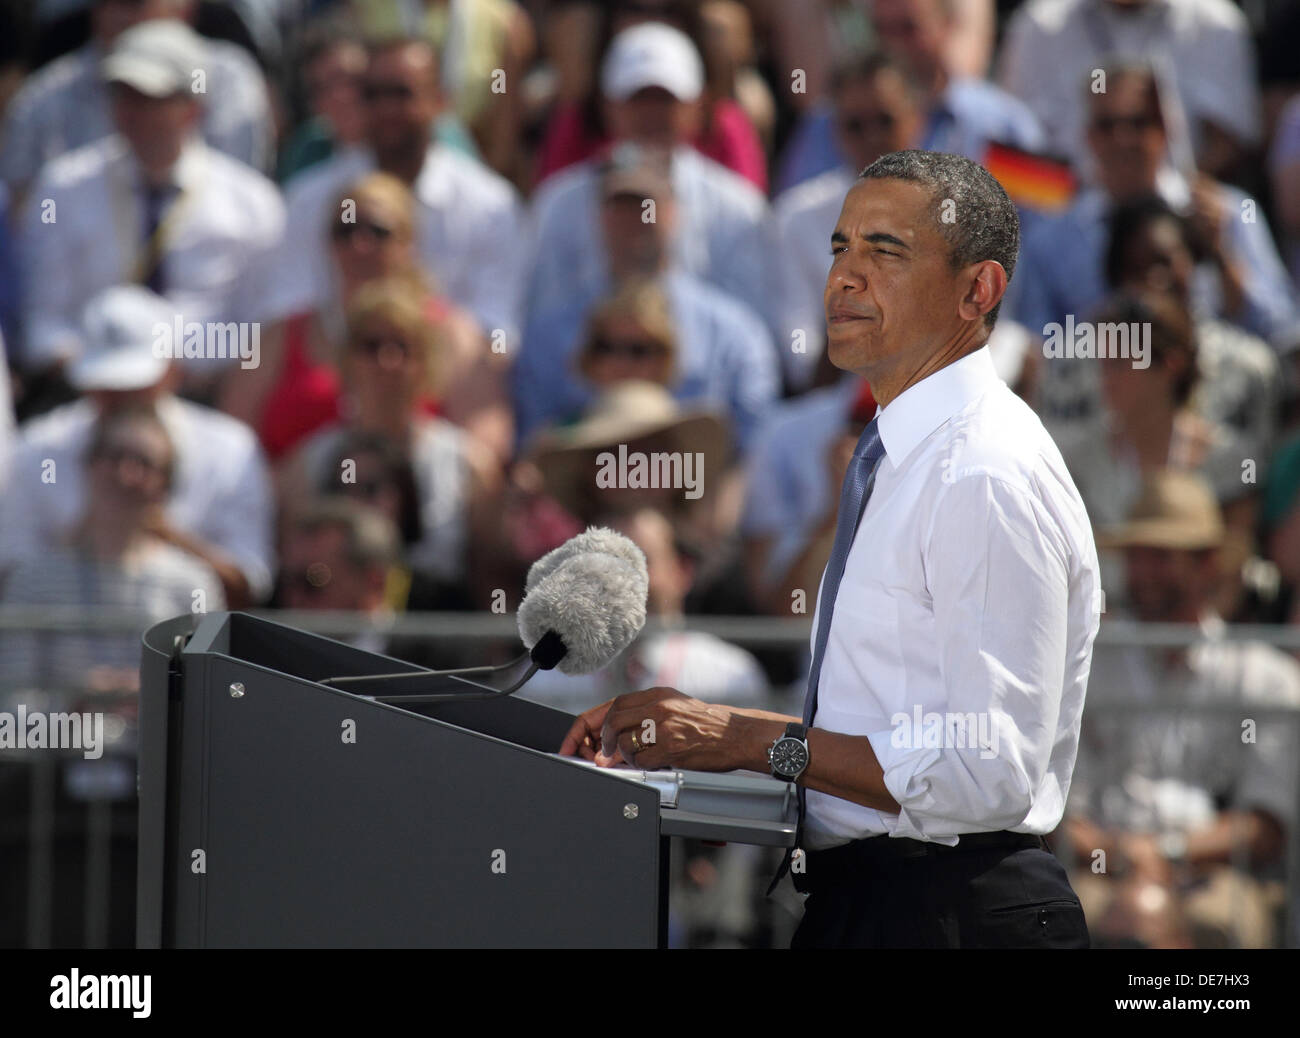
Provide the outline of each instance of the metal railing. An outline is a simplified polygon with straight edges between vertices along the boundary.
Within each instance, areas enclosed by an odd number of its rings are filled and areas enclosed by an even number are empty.
[[[0,864],[7,863],[3,883],[23,892],[22,921],[6,918],[0,901],[0,943],[40,947],[55,945],[95,947],[130,942],[131,934],[123,932],[124,904],[134,905],[135,881],[133,863],[122,849],[134,841],[134,788],[124,793],[121,770],[134,766],[133,718],[127,719],[125,740],[105,755],[120,772],[107,783],[76,762],[76,754],[0,752]],[[368,633],[481,648],[483,652],[518,650],[518,634],[513,615],[441,612],[374,617],[365,614],[277,611],[254,611],[285,625],[344,640]],[[152,621],[137,614],[78,608],[0,607],[0,646],[7,632],[35,633],[55,639],[62,633],[96,633],[137,638]],[[706,632],[748,649],[806,654],[812,618],[692,616],[684,629]],[[1204,642],[1206,632],[1192,625],[1146,625],[1118,619],[1103,622],[1097,640],[1097,653],[1127,647],[1170,648]],[[1286,820],[1290,844],[1286,857],[1287,919],[1282,942],[1296,945],[1300,902],[1300,837],[1294,816]],[[1284,650],[1300,651],[1300,627],[1229,625],[1216,635],[1222,639],[1264,642]],[[1165,712],[1170,708],[1089,695],[1088,714],[1122,714],[1138,720],[1145,714]],[[1300,711],[1250,704],[1251,718],[1288,720],[1300,726]],[[1188,704],[1189,714],[1241,716],[1242,703]],[[42,701],[58,710],[59,694],[26,692],[29,704]],[[79,926],[59,917],[71,903],[80,914]],[[0,710],[15,701],[11,690],[0,689]],[[646,632],[674,628],[650,620]],[[8,903],[12,910],[19,897],[11,893]],[[766,874],[753,879],[765,886]],[[81,778],[69,777],[80,767]]]

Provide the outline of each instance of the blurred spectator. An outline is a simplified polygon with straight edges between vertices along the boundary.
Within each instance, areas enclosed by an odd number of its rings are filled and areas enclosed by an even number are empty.
[[[250,429],[226,416],[174,396],[178,368],[151,350],[155,326],[170,320],[171,310],[164,301],[137,286],[118,286],[102,292],[87,305],[83,326],[87,351],[68,371],[70,381],[85,397],[20,426],[7,493],[0,497],[0,574],[38,557],[76,525],[85,513],[87,490],[79,464],[98,420],[119,410],[150,406],[168,431],[175,455],[175,472],[165,510],[154,517],[151,533],[204,560],[219,575],[230,608],[242,608],[267,596],[271,586],[271,496],[264,462]]]
[[[878,408],[867,383],[857,375],[845,374],[836,382],[787,403],[766,429],[751,459],[743,521],[746,567],[754,600],[762,611],[781,616],[810,612],[834,539],[840,487],[855,445]],[[797,593],[803,593],[801,610]]]
[[[1224,625],[1211,604],[1221,567],[1216,557],[1226,531],[1209,487],[1192,474],[1152,470],[1125,523],[1102,531],[1098,544],[1123,549],[1129,596],[1135,618],[1143,622],[1198,625],[1203,636],[1189,648],[1157,650],[1116,646],[1096,654],[1065,826],[1070,853],[1077,866],[1071,877],[1091,925],[1109,940],[1139,934],[1154,921],[1129,914],[1134,904],[1116,900],[1125,888],[1156,888],[1137,903],[1163,912],[1159,890],[1174,898],[1185,917],[1191,943],[1203,947],[1267,947],[1274,944],[1277,885],[1300,789],[1300,665],[1266,644],[1224,639]],[[1103,872],[1092,871],[1103,852]],[[1288,711],[1260,716],[1256,710]]]
[[[709,126],[716,131],[719,121],[719,108],[733,99],[757,136],[756,167],[747,156],[751,146],[743,127],[735,134],[736,148],[710,150],[706,143],[704,153],[751,180],[762,190],[767,191],[767,155],[772,151],[775,133],[776,107],[771,88],[756,66],[757,53],[755,44],[753,18],[748,6],[738,0],[704,0],[700,5],[701,51],[705,65],[707,92],[714,99]],[[735,161],[727,161],[732,150],[736,155]]]
[[[370,616],[376,628],[359,631],[349,642],[374,653],[385,651],[385,638],[377,630],[391,614],[386,597],[390,570],[401,561],[398,535],[390,520],[358,502],[337,498],[307,501],[286,528],[281,549],[281,563],[277,597],[282,608],[308,611],[329,610],[358,612]]]
[[[788,102],[800,111],[827,94],[834,68],[880,43],[870,19],[870,0],[815,0],[807,4],[770,3],[768,17],[771,25],[769,46],[774,52],[777,81],[785,86],[796,70],[801,73],[805,90],[789,92]],[[984,78],[987,74],[995,37],[995,0],[951,0],[952,23],[945,50],[945,64],[954,76]]]
[[[730,444],[726,422],[711,408],[682,409],[659,384],[629,379],[612,386],[595,399],[579,423],[547,429],[533,440],[528,459],[540,470],[547,493],[582,523],[652,507],[671,518],[676,535],[695,546],[701,557],[718,552],[733,534],[743,486],[739,473],[730,467]]]
[[[830,94],[839,151],[847,161],[784,192],[773,204],[774,258],[778,279],[780,347],[788,383],[801,389],[806,388],[825,346],[823,298],[831,260],[830,239],[847,193],[860,171],[884,154],[913,147],[923,131],[924,103],[921,90],[901,61],[877,51],[839,66],[834,72]]]
[[[1121,58],[1155,61],[1174,83],[1176,101],[1186,122],[1198,168],[1219,179],[1230,177],[1244,150],[1258,145],[1262,134],[1254,49],[1245,16],[1230,0],[1029,0],[1013,15],[1007,27],[1000,63],[1000,82],[1033,109],[1048,133],[1050,150],[1070,157],[1086,175],[1105,175],[1105,157],[1086,149],[1089,113],[1084,93],[1109,91],[1114,84],[1097,80],[1097,71]]]
[[[507,382],[508,356],[504,349],[494,351],[471,316],[439,295],[419,268],[415,248],[416,201],[405,185],[393,175],[376,171],[344,187],[334,207],[329,244],[331,290],[316,310],[295,314],[271,329],[263,345],[262,363],[254,369],[233,369],[225,380],[221,408],[255,427],[270,458],[279,460],[319,427],[340,418],[341,392],[339,364],[346,334],[344,314],[360,287],[377,278],[406,280],[423,299],[427,318],[438,340],[441,395],[423,400],[427,409],[458,425],[506,461],[512,452],[514,437]]]
[[[572,286],[567,295],[533,313],[511,376],[520,442],[548,422],[571,419],[593,400],[592,386],[580,379],[574,363],[580,355],[621,336],[627,345],[647,331],[674,344],[675,362],[672,377],[662,380],[678,400],[707,402],[729,415],[739,447],[743,450],[781,388],[777,360],[765,325],[755,312],[672,262],[684,214],[677,201],[663,151],[626,145],[600,166],[596,188],[600,195],[601,249],[608,265],[608,293],[582,285]],[[654,304],[659,317],[618,317],[633,311],[647,313],[647,302],[654,294],[666,299],[668,314],[662,302]],[[610,319],[623,322],[625,329],[608,334]]]
[[[1107,282],[1122,292],[1171,293],[1193,318],[1199,379],[1196,404],[1200,413],[1237,431],[1242,437],[1245,456],[1264,459],[1275,434],[1282,386],[1277,355],[1260,339],[1227,322],[1194,311],[1192,291],[1196,245],[1193,226],[1157,196],[1118,205],[1111,217],[1110,239],[1105,260]]]
[[[382,434],[360,431],[344,436],[338,445],[336,455],[319,489],[322,498],[343,497],[355,501],[387,518],[398,531],[401,543],[401,560],[391,568],[385,594],[392,610],[470,610],[474,608],[463,583],[444,581],[407,563],[406,556],[424,539],[420,492],[409,452]]]
[[[551,115],[540,147],[535,175],[538,182],[575,163],[595,157],[608,146],[613,127],[605,107],[612,101],[631,108],[674,108],[681,127],[680,140],[689,140],[701,153],[751,182],[759,191],[767,191],[766,157],[751,119],[735,97],[738,73],[736,55],[728,50],[748,31],[748,13],[740,4],[714,5],[711,16],[699,0],[667,0],[661,3],[617,0],[603,11],[603,23],[594,67],[623,70],[612,82],[602,71],[600,90],[591,76],[584,96],[574,100],[561,98]],[[661,74],[648,75],[641,68],[664,60],[658,56],[663,39],[672,39],[679,52],[672,54],[672,62],[678,66],[679,76],[675,82],[660,82]],[[620,50],[613,52],[613,41],[635,25],[643,31],[619,44]],[[687,71],[698,65],[698,78]],[[662,112],[652,117],[663,122]]]
[[[1268,224],[1255,201],[1236,189],[1201,176],[1191,185],[1164,162],[1167,125],[1152,67],[1140,63],[1106,68],[1107,90],[1091,94],[1087,141],[1099,165],[1099,185],[1081,191],[1067,211],[1056,217],[1042,219],[1026,230],[1016,277],[1008,290],[1007,311],[1030,329],[1046,333],[1046,325],[1082,315],[1097,306],[1106,293],[1104,261],[1108,220],[1116,205],[1157,194],[1192,223],[1199,263],[1191,286],[1196,312],[1223,318],[1271,341],[1289,327],[1296,316],[1288,279],[1274,246]]]
[[[1116,296],[1092,317],[1097,339],[1097,357],[1061,361],[1073,365],[1099,365],[1104,407],[1100,417],[1061,429],[1054,435],[1094,526],[1116,525],[1126,518],[1149,474],[1168,468],[1198,473],[1207,480],[1227,515],[1229,530],[1222,555],[1239,569],[1251,552],[1259,487],[1250,474],[1250,463],[1261,464],[1265,459],[1252,457],[1243,436],[1198,410],[1197,389],[1200,378],[1196,341],[1189,313],[1172,296]],[[1121,594],[1114,558],[1101,554],[1102,588],[1118,600]]]
[[[24,264],[25,347],[16,358],[23,367],[38,370],[74,357],[81,351],[77,323],[88,296],[117,283],[139,281],[171,303],[165,325],[186,327],[195,321],[205,329],[204,353],[219,328],[258,320],[270,253],[280,241],[284,213],[275,186],[258,172],[207,146],[196,132],[202,103],[190,90],[190,70],[203,62],[200,39],[179,21],[151,20],[119,35],[104,65],[117,133],[56,159],[42,170],[23,217],[19,251]],[[186,379],[200,384],[218,374],[228,358],[186,359]],[[182,342],[174,342],[173,356],[181,356]]]
[[[67,152],[98,140],[114,130],[109,94],[99,67],[124,31],[147,20],[191,19],[197,4],[192,0],[91,0],[92,40],[76,51],[59,58],[32,74],[9,104],[0,136],[0,177],[19,195],[31,184],[43,164]],[[202,107],[202,135],[211,147],[262,171],[271,167],[273,140],[271,109],[265,81],[254,60],[241,47],[224,41],[196,38],[197,53],[177,54],[190,64],[184,70],[184,88],[212,100]],[[200,71],[205,76],[200,86],[194,75]]]
[[[671,686],[690,696],[710,702],[758,708],[764,707],[769,690],[762,668],[750,653],[704,631],[663,630],[639,637],[619,659],[623,679],[621,691],[632,691],[659,685]],[[685,605],[694,575],[694,562],[677,541],[671,521],[658,510],[642,509],[599,519],[596,523],[626,535],[645,553],[649,578],[648,615],[670,627],[681,627],[685,619]]]
[[[277,180],[283,182],[304,169],[347,149],[364,146],[365,124],[361,93],[362,80],[368,60],[365,46],[338,22],[322,21],[307,26],[298,44],[296,66],[299,71],[299,82],[307,117],[296,126],[281,146],[276,172]]]
[[[1276,214],[1293,285],[1300,293],[1300,92],[1287,103],[1280,115],[1268,160],[1268,165]]]
[[[221,583],[208,565],[158,534],[158,517],[172,490],[178,459],[166,427],[153,408],[135,405],[103,413],[90,430],[83,458],[71,462],[82,467],[86,488],[82,511],[64,543],[47,546],[19,560],[4,582],[0,605],[79,607],[90,617],[113,611],[138,615],[151,624],[179,614],[225,609]],[[139,634],[19,631],[0,634],[0,686],[29,685],[45,690],[83,689],[90,685],[129,689],[137,687],[140,650]]]
[[[428,42],[419,38],[381,41],[372,46],[363,83],[368,148],[349,150],[304,171],[287,184],[288,230],[273,287],[272,316],[283,317],[320,308],[327,302],[331,289],[327,235],[344,214],[331,208],[345,187],[376,167],[407,184],[419,203],[416,221],[416,249],[422,265],[451,300],[467,308],[490,334],[517,342],[517,305],[522,276],[519,265],[523,251],[520,204],[512,186],[481,163],[432,138],[432,124],[446,102],[439,86],[437,56]]]
[[[693,137],[693,103],[703,88],[703,68],[690,38],[666,25],[645,24],[626,29],[613,40],[601,73],[607,125],[615,148],[626,142],[654,148],[672,148],[670,177],[679,213],[676,233],[672,239],[672,266],[697,276],[749,304],[755,312],[769,319],[766,251],[764,247],[765,198],[753,186],[686,144]],[[548,180],[534,196],[530,284],[527,297],[530,319],[577,296],[598,297],[610,279],[609,252],[602,243],[600,208],[602,163],[593,157]]]
[[[350,6],[358,16],[366,38],[418,37],[427,40],[440,57],[442,89],[450,103],[447,114],[473,133],[477,150],[489,166],[512,179],[516,144],[519,137],[524,74],[536,48],[533,25],[525,8],[512,0],[445,0],[434,2],[419,0],[351,0]]]
[[[411,565],[449,583],[477,582],[482,577],[475,560],[492,546],[494,504],[500,481],[499,466],[486,449],[446,420],[423,413],[419,402],[427,393],[436,395],[441,363],[435,331],[426,318],[422,296],[405,281],[380,280],[359,290],[348,311],[347,349],[342,362],[345,402],[342,420],[322,428],[300,446],[281,473],[281,503],[287,522],[292,522],[298,507],[331,479],[344,483],[356,478],[354,459],[345,458],[336,466],[341,442],[360,431],[383,436],[401,449],[411,464],[419,494],[422,535],[407,557]],[[477,587],[476,601],[486,607],[489,588]]]
[[[874,0],[870,7],[879,45],[907,64],[923,93],[924,123],[918,143],[909,146],[963,155],[976,161],[983,161],[989,144],[996,141],[1030,151],[1042,150],[1045,139],[1037,118],[1021,101],[982,79],[971,77],[950,67],[953,40],[960,29],[952,0]],[[783,153],[777,187],[783,190],[842,164],[849,158],[841,151],[830,106],[822,103],[805,116]]]

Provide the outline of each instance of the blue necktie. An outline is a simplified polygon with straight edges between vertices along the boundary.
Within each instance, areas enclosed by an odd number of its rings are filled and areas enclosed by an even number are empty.
[[[842,488],[833,548],[824,573],[818,609],[818,624],[802,717],[803,725],[811,725],[816,712],[820,672],[830,629],[834,605],[850,549],[873,486],[875,470],[885,451],[878,430],[878,417],[870,422],[860,437],[848,467]],[[798,821],[795,847],[801,846],[806,807],[806,787],[798,785]],[[769,895],[789,869],[792,851],[787,852],[769,890]]]
[[[164,243],[159,240],[159,231],[171,193],[168,187],[155,187],[146,185],[144,189],[144,253],[141,272],[144,285],[156,294],[163,295],[166,288],[163,265]]]

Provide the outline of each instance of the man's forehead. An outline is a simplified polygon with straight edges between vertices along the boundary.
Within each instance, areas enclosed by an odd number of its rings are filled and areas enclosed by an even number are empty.
[[[924,185],[895,179],[874,178],[857,181],[847,194],[835,230],[846,234],[884,232],[892,233],[902,237],[915,236],[917,232],[934,220],[929,191]]]
[[[1125,108],[1153,106],[1157,99],[1150,80],[1135,75],[1112,75],[1105,90],[1091,93],[1092,104],[1094,111],[1098,111],[1115,108]]]

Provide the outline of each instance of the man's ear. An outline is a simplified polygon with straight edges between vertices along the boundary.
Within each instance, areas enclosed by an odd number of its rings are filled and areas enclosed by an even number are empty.
[[[965,320],[973,320],[983,317],[999,303],[1005,294],[1008,280],[1005,270],[999,262],[992,260],[984,260],[967,267],[967,275],[970,279],[967,290],[959,306],[959,314]]]

